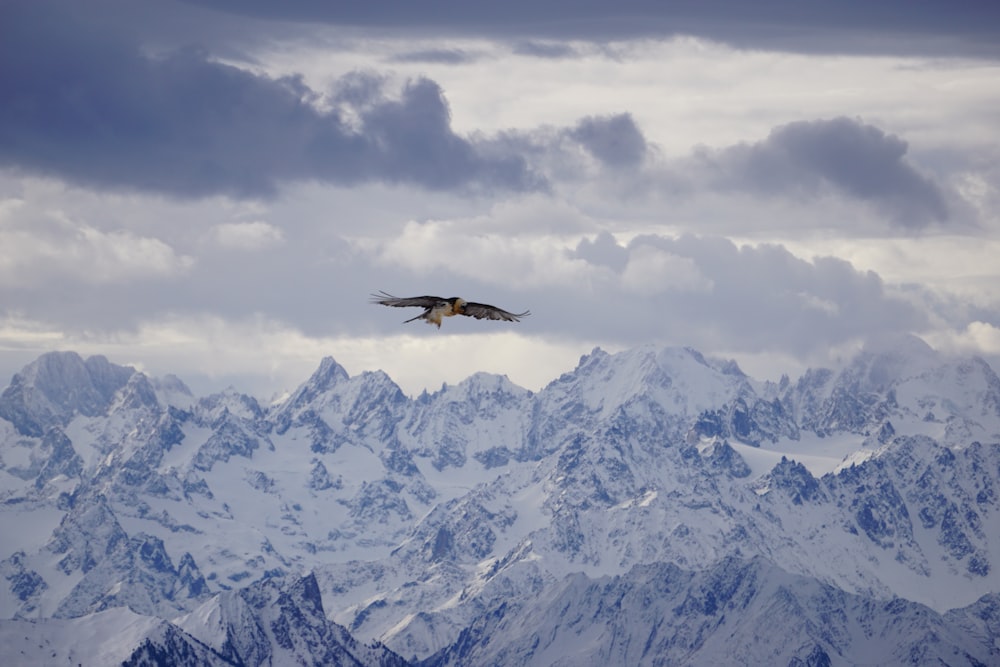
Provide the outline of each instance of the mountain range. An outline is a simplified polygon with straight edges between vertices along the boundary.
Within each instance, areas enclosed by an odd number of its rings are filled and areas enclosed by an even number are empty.
[[[297,389],[268,404],[232,389],[198,398],[175,376],[156,378],[98,356],[85,359],[73,352],[45,353],[14,376],[0,396],[0,657],[3,664],[338,665],[1000,665],[1000,379],[984,359],[943,356],[914,337],[871,344],[836,369],[811,369],[795,380],[758,381],[732,361],[706,357],[694,349],[645,346],[614,354],[597,349],[537,393],[516,386],[503,376],[483,374],[410,398],[382,371],[351,376],[329,356]]]

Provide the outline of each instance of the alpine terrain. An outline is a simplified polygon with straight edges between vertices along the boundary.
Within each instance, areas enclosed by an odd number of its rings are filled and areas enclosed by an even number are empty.
[[[984,360],[944,357],[913,337],[868,346],[838,369],[811,369],[799,378],[766,383],[749,377],[732,361],[709,359],[693,349],[642,347],[612,355],[597,348],[539,392],[526,391],[501,376],[478,374],[435,392],[409,397],[382,371],[350,375],[330,357],[296,390],[270,405],[234,390],[196,398],[176,376],[152,377],[104,359],[63,352],[45,353],[14,376],[0,397],[0,659],[3,665],[417,665],[428,666],[667,665],[1000,665],[1000,379]]]

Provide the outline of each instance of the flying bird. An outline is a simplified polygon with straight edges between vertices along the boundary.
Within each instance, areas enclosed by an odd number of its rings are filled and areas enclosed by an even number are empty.
[[[372,295],[372,303],[395,307],[419,307],[425,309],[422,313],[404,322],[409,322],[419,319],[423,319],[429,324],[434,324],[440,328],[443,317],[450,317],[456,315],[463,315],[481,319],[500,320],[517,322],[523,317],[530,315],[529,310],[521,313],[512,313],[491,305],[466,301],[458,297],[445,298],[434,296],[422,296],[403,298],[396,297],[383,291]]]

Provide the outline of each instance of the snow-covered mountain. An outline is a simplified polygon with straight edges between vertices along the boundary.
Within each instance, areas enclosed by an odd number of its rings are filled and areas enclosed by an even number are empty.
[[[326,619],[315,577],[265,578],[237,591],[228,591],[217,595],[172,622],[151,616],[141,615],[122,605],[70,619],[55,618],[6,620],[0,624],[4,664],[42,665],[47,664],[96,665],[188,665],[192,667],[260,665],[333,665],[403,667],[407,662],[381,645],[364,645],[352,637],[346,629]]]
[[[38,664],[39,650],[66,660],[104,655],[103,662],[190,664],[426,664],[430,665],[671,664],[1000,664],[1000,476],[1000,380],[984,360],[945,358],[914,338],[868,347],[840,369],[811,369],[796,381],[760,382],[745,375],[734,362],[709,359],[691,349],[643,347],[612,355],[597,349],[537,394],[483,373],[410,399],[381,371],[352,377],[331,358],[283,401],[269,406],[234,390],[198,398],[175,377],[153,378],[103,359],[66,352],[44,354],[16,375],[0,397],[0,628],[3,664]]]
[[[943,618],[919,604],[900,599],[886,601],[851,594],[806,577],[789,574],[758,556],[751,561],[728,558],[696,573],[665,563],[637,566],[622,576],[595,578],[573,573],[529,600],[512,599],[480,615],[451,645],[421,665],[516,664],[582,666],[625,665],[798,665],[995,664],[996,656],[982,632],[982,607],[997,605],[998,597],[992,594],[982,605]]]

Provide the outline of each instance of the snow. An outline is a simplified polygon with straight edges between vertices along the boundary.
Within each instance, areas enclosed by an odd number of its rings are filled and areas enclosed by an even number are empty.
[[[160,467],[160,472],[183,469],[188,465],[199,449],[209,438],[213,432],[209,427],[201,426],[187,422],[182,429],[184,436],[181,442],[164,452]]]
[[[535,532],[548,526],[553,518],[544,509],[544,503],[547,496],[543,484],[539,482],[530,482],[526,483],[514,481],[518,478],[514,474],[510,477],[511,485],[515,490],[509,496],[508,504],[516,514],[515,522],[507,531],[499,536],[495,548],[496,553],[503,554],[513,549],[524,536],[529,536]],[[530,470],[533,466],[521,466],[522,475]]]
[[[15,445],[4,450],[2,460],[4,467],[8,469],[20,469],[25,470],[30,468],[32,464],[32,448],[37,443],[36,439],[27,439],[21,440],[15,441]],[[7,436],[12,440],[14,439],[13,435]]]
[[[126,608],[115,608],[74,619],[44,619],[29,621],[0,621],[0,660],[7,665],[110,665],[123,663],[143,639],[165,621],[139,615]]]
[[[96,466],[102,454],[98,440],[101,430],[105,425],[105,420],[98,418],[76,415],[65,428],[65,433],[73,444],[74,451],[81,457],[85,468],[92,468]]]
[[[0,535],[5,536],[0,542],[0,559],[5,559],[18,550],[19,545],[44,543],[59,525],[64,513],[55,507],[47,506],[42,507],[15,505],[5,505],[0,514]]]
[[[661,349],[648,344],[613,356],[597,351],[580,361],[582,367],[594,366],[596,371],[586,376],[581,397],[586,405],[606,418],[631,397],[644,394],[653,396],[673,411],[691,415],[716,405],[731,393],[730,384],[719,375],[703,372],[708,366],[692,352],[686,349],[671,348]]]
[[[798,462],[807,468],[814,477],[819,477],[837,470],[849,459],[861,461],[871,455],[871,450],[864,449],[864,439],[854,434],[846,433],[823,437],[804,432],[798,441],[785,439],[773,444],[765,443],[758,447],[735,441],[730,441],[730,445],[738,452],[750,468],[752,478],[757,478],[767,473],[784,458]]]
[[[17,496],[21,495],[30,488],[31,482],[22,479],[11,474],[6,470],[0,470],[0,497],[6,498],[12,496]]]
[[[902,368],[893,403],[852,432],[834,429],[824,437],[803,428],[796,439],[763,440],[760,446],[719,436],[693,442],[702,456],[693,456],[683,434],[702,413],[766,388],[690,350],[643,347],[620,354],[592,353],[573,371],[535,395],[499,376],[480,374],[418,401],[397,398],[390,379],[377,373],[350,378],[326,363],[327,374],[265,411],[234,391],[189,404],[181,442],[163,451],[149,446],[149,408],[116,407],[110,417],[75,417],[65,429],[87,470],[83,479],[61,475],[43,482],[40,490],[0,469],[0,492],[18,501],[0,505],[0,532],[4,537],[0,559],[24,549],[24,569],[39,573],[48,586],[30,613],[50,616],[81,580],[83,572],[61,573],[47,543],[67,510],[59,495],[82,485],[81,504],[101,493],[128,536],[146,533],[162,539],[174,566],[189,552],[215,592],[247,586],[268,573],[317,571],[328,615],[368,639],[379,638],[424,656],[454,640],[460,630],[501,600],[528,605],[576,571],[590,578],[626,576],[634,566],[669,563],[693,570],[714,567],[729,555],[760,556],[785,570],[872,600],[901,596],[943,611],[967,605],[985,592],[1000,591],[1000,509],[975,498],[996,486],[996,452],[985,446],[985,465],[959,456],[978,437],[999,432],[1000,416],[990,412],[990,378],[980,366],[889,363],[867,358],[849,379],[877,385],[885,368]],[[217,461],[198,457],[221,418],[260,441],[258,449],[216,450]],[[608,637],[596,626],[559,634],[536,660],[598,648]],[[22,438],[0,420],[0,455],[6,467],[29,465],[36,440]],[[219,608],[178,600],[193,612],[178,621],[217,641]],[[925,526],[919,511],[955,505],[955,529],[970,544],[948,543],[939,519]],[[123,473],[136,452],[154,459],[155,473],[134,486]],[[22,614],[21,602],[0,586],[0,614]],[[934,438],[910,445],[912,462],[893,460],[906,435]],[[890,525],[889,503],[903,503],[911,525]],[[322,462],[334,485],[310,488],[312,469]],[[54,625],[26,633],[62,657],[67,649],[44,639]],[[715,456],[724,439],[751,470]],[[986,575],[970,575],[968,562],[982,553],[991,567]],[[879,536],[869,537],[858,516],[870,509]],[[830,398],[839,376],[835,374],[810,395]],[[111,573],[100,585],[124,590],[126,573]],[[428,556],[441,526],[445,540],[444,558]],[[131,641],[149,628],[133,618]],[[803,464],[813,479],[794,466],[777,467],[785,459]],[[946,447],[958,457],[953,471],[942,454]],[[874,457],[887,462],[884,472],[870,470]],[[501,452],[486,466],[476,454]],[[404,454],[403,464],[386,464],[392,454]],[[64,625],[59,632],[80,633],[83,626]],[[89,483],[102,464],[100,486]]]
[[[848,454],[836,468],[832,472],[837,473],[855,466],[860,465],[866,461],[877,455],[878,450],[871,449],[859,450]]]
[[[204,643],[216,649],[221,648],[226,641],[226,629],[223,624],[223,615],[222,602],[219,596],[215,596],[209,601],[201,605],[191,612],[173,619],[173,623]]]
[[[648,490],[638,497],[631,498],[613,507],[613,509],[622,510],[627,510],[636,507],[648,507],[659,495],[656,490]]]

